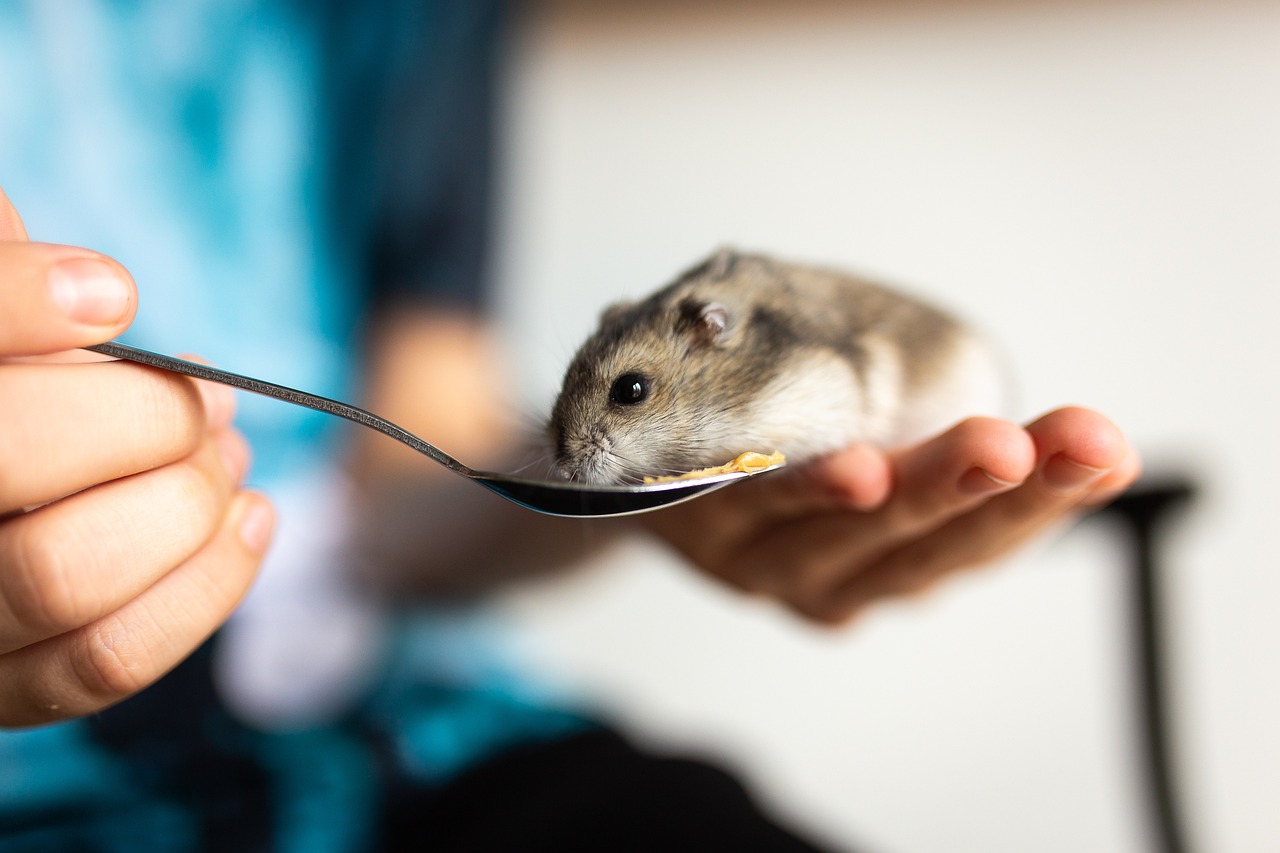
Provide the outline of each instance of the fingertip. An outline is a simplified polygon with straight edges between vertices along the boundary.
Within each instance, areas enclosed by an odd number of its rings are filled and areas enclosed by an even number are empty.
[[[40,356],[72,350],[110,340],[126,330],[136,315],[138,296],[132,277],[117,261],[86,249],[52,244],[0,240],[0,278],[5,283],[4,308],[0,312],[0,355],[7,357]]]
[[[24,242],[28,240],[28,235],[19,213],[1,186],[0,188],[0,241],[7,241]]]
[[[848,628],[864,616],[872,602],[856,588],[840,590],[829,595],[827,599],[811,607],[800,611],[810,622],[825,630],[836,631]]]
[[[1142,473],[1143,465],[1139,454],[1131,449],[1123,461],[1098,481],[1083,503],[1088,506],[1097,507],[1106,504],[1118,497],[1134,485]]]
[[[248,552],[256,557],[260,557],[266,553],[274,533],[276,522],[275,510],[270,501],[261,493],[246,491],[237,497],[236,518],[236,528],[240,543]]]
[[[58,261],[50,267],[47,277],[50,298],[61,313],[76,324],[106,330],[112,335],[128,327],[136,313],[137,301],[136,287],[130,274],[122,265],[110,258],[96,254],[76,254]]]
[[[1104,471],[1112,469],[1122,463],[1129,450],[1127,439],[1117,425],[1101,413],[1084,407],[1068,406],[1049,412],[1026,427],[1036,444],[1040,456],[1043,460],[1055,453],[1060,453],[1075,464]]]
[[[980,482],[971,472],[980,471],[990,483],[1000,487],[1017,485],[1026,479],[1035,468],[1036,453],[1034,441],[1025,429],[1011,422],[989,417],[973,417],[960,422],[944,438],[953,444],[953,452],[965,463],[956,467],[966,467],[967,473],[962,476],[962,483],[967,478],[970,485]]]
[[[883,505],[892,492],[893,468],[886,454],[869,445],[857,444],[811,462],[810,475],[818,486],[839,506],[862,511],[872,511]]]
[[[906,448],[896,454],[903,473],[903,482],[919,485],[926,482],[931,493],[939,480],[953,482],[955,491],[966,498],[993,495],[1017,487],[1034,471],[1036,454],[1034,442],[1025,429],[1011,422],[989,417],[972,417],[958,423],[943,433],[917,446]]]
[[[1042,487],[1057,496],[1075,498],[1085,490],[1105,489],[1104,483],[1115,483],[1113,475],[1131,453],[1127,439],[1112,421],[1094,410],[1076,406],[1068,406],[1049,412],[1027,427],[1035,442],[1039,461],[1038,478]]]

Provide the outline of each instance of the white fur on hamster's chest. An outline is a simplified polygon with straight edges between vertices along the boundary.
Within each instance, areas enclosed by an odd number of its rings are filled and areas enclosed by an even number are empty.
[[[793,460],[815,456],[858,440],[881,442],[887,439],[892,426],[892,413],[900,402],[900,366],[892,357],[866,371],[861,380],[848,361],[826,350],[817,350],[797,359],[794,365],[763,388],[740,425],[723,424],[726,440],[745,442],[744,449],[780,450]]]
[[[966,336],[958,340],[946,364],[926,385],[908,389],[901,349],[889,341],[869,336],[861,345],[866,357],[861,371],[856,371],[847,359],[829,350],[815,349],[797,357],[787,370],[761,389],[755,401],[738,419],[713,421],[707,428],[706,446],[717,448],[716,455],[728,457],[744,450],[781,451],[793,461],[805,460],[861,441],[888,448],[915,442],[948,427],[963,417],[980,414],[1003,415],[1006,408],[1004,380],[992,354],[977,338]]]

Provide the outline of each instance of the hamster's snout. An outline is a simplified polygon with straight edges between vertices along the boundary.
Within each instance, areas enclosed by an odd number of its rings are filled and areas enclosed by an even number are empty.
[[[617,465],[613,458],[613,444],[607,431],[601,424],[593,424],[579,431],[562,428],[556,431],[554,438],[553,472],[566,480],[600,484],[615,482],[618,478]]]

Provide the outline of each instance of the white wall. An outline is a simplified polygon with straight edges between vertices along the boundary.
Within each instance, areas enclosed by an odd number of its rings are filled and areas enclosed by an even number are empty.
[[[880,275],[951,304],[989,330],[1016,363],[1026,416],[1066,401],[1097,406],[1117,419],[1147,453],[1152,469],[1195,473],[1208,491],[1176,532],[1170,557],[1182,780],[1200,850],[1272,851],[1280,838],[1280,630],[1276,484],[1280,479],[1276,381],[1280,256],[1280,3],[1115,2],[611,3],[566,0],[532,6],[512,68],[502,273],[511,286],[504,309],[530,405],[547,407],[569,354],[610,299],[645,293],[722,241]],[[1085,530],[1039,544],[998,568],[957,581],[921,603],[888,606],[845,632],[822,633],[702,580],[646,544],[613,556],[608,567],[513,594],[505,606],[526,630],[531,657],[660,744],[706,743],[727,753],[776,805],[838,843],[890,851],[1126,851],[1142,848],[1125,683],[1120,558],[1101,531]]]

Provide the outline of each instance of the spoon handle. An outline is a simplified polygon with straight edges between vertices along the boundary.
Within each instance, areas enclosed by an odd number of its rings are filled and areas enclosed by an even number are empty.
[[[436,447],[404,429],[361,408],[328,398],[189,361],[112,342],[84,347],[88,350],[116,358],[135,362],[160,369],[230,386],[344,418],[378,431],[407,445],[457,473],[470,477],[476,473]]]

